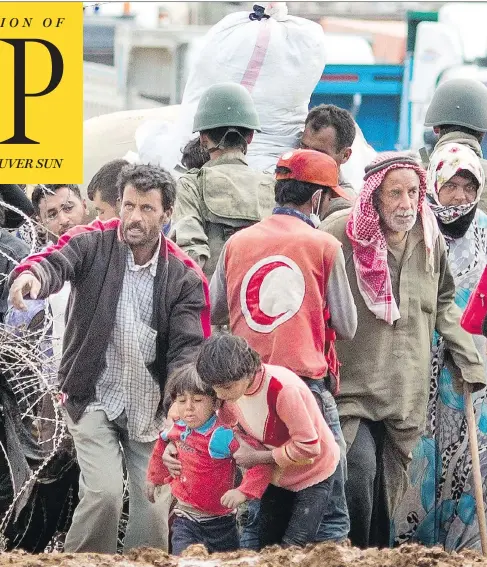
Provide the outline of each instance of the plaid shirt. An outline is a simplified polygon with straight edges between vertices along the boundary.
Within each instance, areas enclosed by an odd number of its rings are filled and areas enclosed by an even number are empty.
[[[150,326],[153,309],[153,288],[158,262],[160,243],[151,261],[142,266],[136,265],[130,247],[128,253],[122,289],[117,308],[115,324],[106,352],[106,367],[96,385],[96,401],[88,406],[86,411],[104,410],[109,420],[114,420],[126,411],[129,437],[137,441],[144,442],[154,441],[162,427],[164,417],[154,419],[161,399],[160,387],[149,372],[146,365],[154,361],[156,353],[156,339],[157,331]]]

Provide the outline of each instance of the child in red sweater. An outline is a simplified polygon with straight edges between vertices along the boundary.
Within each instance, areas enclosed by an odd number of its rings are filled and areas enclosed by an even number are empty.
[[[261,548],[271,544],[302,545],[319,541],[318,530],[324,514],[331,486],[329,478],[334,472],[339,460],[339,449],[311,391],[297,375],[284,367],[262,364],[259,354],[251,349],[245,339],[227,334],[216,334],[203,343],[196,365],[197,371],[203,382],[214,389],[219,399],[224,401],[219,411],[220,419],[229,426],[239,425],[244,431],[262,443],[265,447],[256,449],[243,445],[235,456],[238,464],[248,469],[257,465],[272,464],[276,467],[271,483],[263,495],[260,508],[259,537]]]
[[[190,545],[200,543],[205,545],[210,552],[236,550],[239,546],[239,542],[235,514],[235,509],[249,498],[258,498],[263,494],[271,479],[273,467],[269,465],[259,465],[251,468],[244,474],[242,482],[238,488],[234,488],[236,464],[232,456],[240,447],[232,429],[224,426],[216,414],[217,398],[212,388],[203,384],[193,365],[187,365],[172,376],[166,387],[166,394],[174,403],[174,412],[180,418],[161,433],[156,443],[149,464],[147,478],[147,493],[149,500],[154,501],[154,486],[170,483],[173,495],[177,500],[171,540],[173,554],[178,555]],[[162,461],[162,455],[170,442],[176,445],[182,468],[180,476],[172,477]]]

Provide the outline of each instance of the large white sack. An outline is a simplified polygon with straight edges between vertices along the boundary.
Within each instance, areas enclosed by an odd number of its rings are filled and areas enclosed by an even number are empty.
[[[273,15],[268,20],[250,21],[248,12],[241,12],[229,15],[211,28],[206,36],[199,56],[194,59],[183,97],[179,118],[176,122],[153,117],[136,130],[136,144],[140,159],[144,163],[160,164],[171,171],[180,160],[182,147],[193,137],[192,130],[193,118],[202,92],[213,84],[229,81],[245,84],[250,91],[258,111],[263,131],[256,134],[248,152],[248,159],[251,166],[259,170],[273,171],[280,155],[297,146],[307,113],[310,96],[321,76],[325,63],[324,34],[320,25],[305,19],[288,15],[285,3],[270,3],[265,12]],[[351,159],[343,168],[343,173],[358,191],[361,187],[365,167],[374,157],[376,153],[366,142],[358,125]]]
[[[265,11],[271,18],[251,21],[248,12],[231,13],[210,29],[189,73],[181,106],[180,120],[172,126],[160,122],[142,126],[137,136],[137,146],[142,160],[173,168],[179,161],[181,148],[192,136],[192,123],[201,94],[211,85],[223,82],[233,82],[243,84],[251,93],[261,121],[262,132],[256,134],[248,152],[249,163],[259,169],[273,168],[279,156],[294,146],[307,114],[310,96],[321,76],[325,63],[325,45],[323,28],[318,24],[305,19],[288,15],[286,4],[282,2],[269,3]]]
[[[303,18],[288,15],[285,3],[272,3],[265,9],[271,18],[251,21],[247,12],[239,12],[225,17],[208,32],[206,45],[202,49],[198,60],[189,75],[182,102],[194,110],[204,90],[215,83],[228,81],[243,84],[251,94],[261,122],[262,132],[256,133],[248,151],[249,162],[259,169],[274,166],[279,156],[294,145],[308,112],[308,106],[311,95],[322,74],[325,64],[325,42],[323,28],[319,24]]]

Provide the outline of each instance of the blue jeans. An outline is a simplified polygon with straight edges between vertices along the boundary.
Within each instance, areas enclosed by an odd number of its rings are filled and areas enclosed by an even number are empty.
[[[209,520],[198,522],[182,516],[175,516],[172,526],[172,533],[171,542],[173,555],[179,555],[189,546],[195,544],[203,544],[210,553],[232,551],[238,549],[239,545],[239,541],[235,516],[232,514]]]
[[[327,423],[331,430],[340,449],[340,461],[334,473],[328,479],[332,485],[326,506],[326,510],[317,533],[316,541],[332,541],[339,542],[346,539],[350,530],[350,521],[345,493],[345,482],[347,478],[346,445],[341,428],[336,403],[332,395],[326,387],[324,380],[315,380],[303,378],[315,397]],[[242,548],[259,550],[259,516],[260,504],[259,500],[253,500],[248,502],[247,512],[241,521],[242,532],[240,538],[240,544]]]
[[[259,529],[260,500],[249,500],[247,503],[247,510],[239,516],[239,522],[241,530],[240,537],[240,547],[256,551],[260,551]]]
[[[315,397],[327,423],[331,430],[340,449],[340,461],[335,471],[329,479],[332,483],[331,490],[325,513],[318,532],[317,541],[334,541],[339,542],[347,539],[350,529],[350,520],[345,491],[345,484],[347,477],[346,445],[340,424],[337,406],[333,396],[326,388],[324,380],[312,380],[303,378]]]

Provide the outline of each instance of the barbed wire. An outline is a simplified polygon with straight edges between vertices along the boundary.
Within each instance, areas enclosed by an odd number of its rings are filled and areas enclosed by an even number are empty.
[[[34,431],[34,440],[41,453],[42,459],[36,467],[31,467],[29,477],[18,487],[7,447],[0,438],[0,453],[6,462],[14,496],[0,519],[0,551],[4,551],[14,543],[21,542],[23,536],[30,529],[34,514],[34,507],[27,508],[29,516],[24,520],[22,531],[15,534],[15,542],[8,541],[6,531],[14,514],[18,517],[18,509],[21,504],[26,505],[26,501],[32,488],[37,481],[42,482],[42,475],[61,449],[64,441],[70,437],[58,399],[57,370],[60,361],[54,346],[60,346],[61,338],[53,336],[54,317],[49,308],[47,300],[34,300],[44,303],[44,309],[38,308],[43,318],[32,328],[28,328],[37,315],[30,321],[28,315],[21,316],[20,312],[0,324],[0,381],[5,380],[13,395],[20,412],[20,420]],[[0,200],[0,206],[13,211],[23,218],[26,235],[30,243],[29,255],[37,252],[40,246],[37,231],[38,227],[44,229],[42,224],[28,216],[18,208]],[[121,552],[128,516],[125,508],[120,521],[118,549]],[[47,417],[37,410],[47,401],[53,409],[53,415]],[[20,263],[4,250],[0,249],[0,254],[15,266]],[[128,478],[124,474],[124,503],[128,501]],[[5,284],[10,274],[0,273],[0,285]],[[56,193],[44,185],[40,184],[46,193]],[[73,498],[70,492],[66,498]],[[62,469],[56,478],[63,474]],[[54,545],[52,551],[58,551]],[[73,509],[73,501],[69,504]],[[2,408],[0,399],[0,413]]]
[[[0,324],[0,379],[5,380],[13,395],[20,412],[20,419],[36,432],[36,441],[41,449],[42,461],[31,473],[21,486],[17,486],[7,448],[0,439],[0,449],[6,461],[13,490],[13,498],[0,521],[0,549],[5,549],[7,545],[5,530],[19,502],[46,468],[58,451],[67,433],[66,426],[57,401],[57,391],[53,386],[58,362],[53,350],[49,351],[44,346],[54,339],[51,332],[54,320],[48,309],[44,308],[42,321],[33,329],[29,329],[28,322],[18,325],[4,323]],[[18,208],[0,199],[0,207],[14,211],[24,219],[30,243],[30,255],[36,251],[38,242],[36,226],[41,226]],[[54,417],[43,418],[37,410],[42,404],[47,396],[54,409]],[[43,420],[51,426],[52,436],[41,439],[40,431],[44,428]],[[0,248],[0,254],[15,266],[20,263],[4,250]],[[10,274],[0,273],[0,284],[4,284]],[[42,447],[50,443],[50,448],[42,455]],[[52,192],[46,186],[42,185],[46,192]]]

